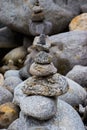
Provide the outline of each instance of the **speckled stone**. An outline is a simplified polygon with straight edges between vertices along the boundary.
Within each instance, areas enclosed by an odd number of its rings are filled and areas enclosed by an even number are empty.
[[[46,64],[48,65],[43,65],[35,63],[34,63],[30,66],[30,70],[29,70],[32,75],[37,76],[48,76],[56,73],[57,71],[57,70],[53,64],[54,63]]]
[[[48,64],[52,62],[52,56],[48,53],[44,52],[46,51],[42,51],[38,53],[35,58],[34,61],[39,64]]]
[[[21,100],[20,105],[21,110],[25,115],[30,116],[39,120],[46,120],[52,118],[56,113],[56,102],[55,98],[50,98],[42,96],[29,96],[22,99],[24,100]]]
[[[41,77],[34,77],[36,76],[31,77],[28,79],[27,80],[24,85],[23,89],[22,89],[24,94],[29,95],[36,95],[51,96],[58,96],[63,94],[67,92],[69,87],[68,84],[67,80],[61,75],[57,73],[53,75],[45,78]]]
[[[51,119],[46,121],[39,121],[30,117],[23,115],[23,113],[21,113],[20,118],[15,121],[9,126],[8,130],[31,130],[28,128],[40,126],[44,126],[49,130],[85,130],[83,123],[80,117],[76,111],[68,104],[63,101],[59,100],[58,99],[57,106],[57,112],[55,116]]]

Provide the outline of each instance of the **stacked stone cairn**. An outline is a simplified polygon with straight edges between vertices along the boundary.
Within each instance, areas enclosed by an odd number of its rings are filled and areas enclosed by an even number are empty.
[[[57,99],[56,97],[65,93],[68,91],[68,84],[65,78],[59,74],[58,75],[57,70],[55,67],[52,62],[52,57],[49,53],[49,49],[51,45],[48,41],[49,40],[48,37],[43,34],[41,34],[40,39],[36,38],[34,43],[34,47],[38,50],[38,53],[35,58],[33,63],[30,68],[30,72],[33,76],[27,79],[24,86],[22,90],[25,95],[26,93],[27,97],[28,98],[24,98],[26,99],[22,101],[20,106],[23,113],[28,116],[32,117],[36,119],[44,121],[53,118],[53,116],[55,116],[57,109]],[[32,106],[28,105],[29,104],[32,104]],[[29,103],[27,104],[25,103]],[[28,101],[25,101],[26,100]],[[25,106],[26,105],[26,108]]]

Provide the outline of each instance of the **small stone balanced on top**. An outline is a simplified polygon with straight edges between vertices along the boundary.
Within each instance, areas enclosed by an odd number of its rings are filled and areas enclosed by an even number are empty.
[[[52,57],[49,53],[49,49],[51,45],[49,42],[49,41],[48,37],[43,34],[41,34],[39,40],[36,36],[33,46],[38,50],[38,53],[35,58],[34,61],[34,62],[30,67],[30,72],[33,76],[27,79],[24,86],[22,90],[24,94],[28,95],[27,96],[21,103],[20,105],[22,112],[26,115],[39,120],[46,120],[50,119],[54,116],[55,116],[57,109],[57,101],[56,97],[65,93],[68,91],[68,84],[65,78],[61,75],[57,73],[57,69],[55,67],[52,62]]]

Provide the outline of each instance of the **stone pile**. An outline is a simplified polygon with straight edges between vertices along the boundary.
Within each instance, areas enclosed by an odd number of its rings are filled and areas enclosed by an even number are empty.
[[[38,50],[38,54],[35,56],[34,63],[32,63],[29,70],[28,70],[31,74],[32,76],[17,86],[14,92],[14,98],[13,102],[20,107],[21,110],[19,118],[12,123],[8,128],[8,130],[20,130],[20,125],[22,130],[30,130],[28,129],[35,130],[39,129],[42,130],[59,130],[59,129],[63,130],[65,129],[70,130],[72,125],[72,130],[77,130],[77,129],[81,130],[85,130],[84,129],[83,123],[82,123],[80,118],[74,109],[66,103],[65,103],[62,101],[57,99],[57,97],[61,95],[66,93],[68,91],[69,87],[68,83],[66,78],[58,73],[57,74],[57,70],[55,67],[52,62],[52,57],[49,53],[49,50],[50,46],[48,42],[46,42],[48,38],[44,36],[44,42],[40,42],[43,36],[42,34],[39,39],[34,41],[33,46]],[[80,125],[78,127],[77,123],[78,121]],[[71,123],[67,124],[67,122],[68,121]]]
[[[22,101],[20,105],[22,112],[26,115],[30,116],[39,120],[46,120],[52,118],[56,113],[57,107],[56,100],[56,96],[58,96],[66,92],[67,92],[68,88],[68,84],[65,78],[63,77],[59,74],[57,74],[57,70],[53,64],[52,61],[52,56],[48,53],[50,52],[46,52],[48,48],[47,43],[46,45],[44,40],[44,43],[40,43],[42,42],[40,41],[35,44],[37,45],[34,45],[40,52],[37,54],[35,60],[34,58],[34,62],[30,67],[30,72],[33,76],[28,79],[27,80],[23,89],[23,93],[27,95],[27,98],[26,98]],[[41,35],[40,38],[40,40],[42,36],[43,38],[43,35]],[[32,110],[34,107],[35,109],[32,112]],[[32,106],[30,105],[32,102]]]

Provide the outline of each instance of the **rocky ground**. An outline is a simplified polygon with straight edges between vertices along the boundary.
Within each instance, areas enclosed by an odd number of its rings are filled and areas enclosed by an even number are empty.
[[[43,0],[13,0],[15,1],[7,0],[1,0],[0,3],[0,67],[0,130],[87,130],[87,0],[60,0]]]

